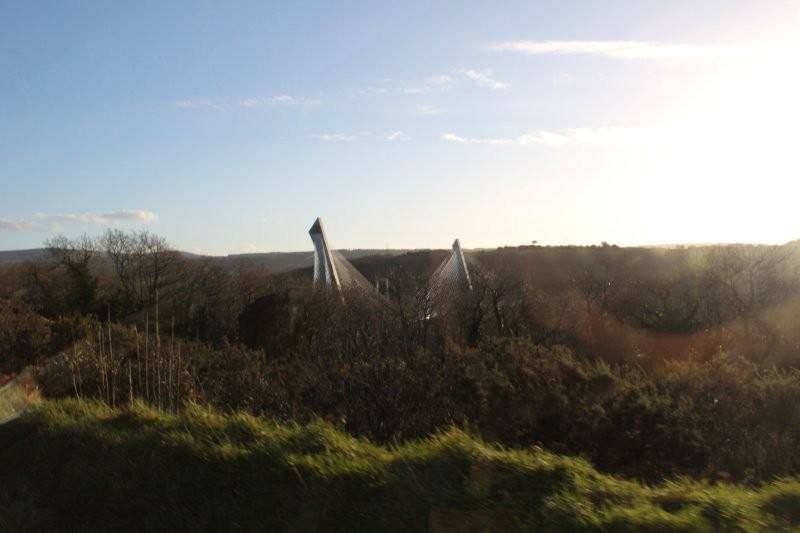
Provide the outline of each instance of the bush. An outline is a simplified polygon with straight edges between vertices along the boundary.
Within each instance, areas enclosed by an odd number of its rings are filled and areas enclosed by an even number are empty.
[[[612,364],[577,354],[567,347],[546,347],[519,339],[494,339],[473,348],[463,348],[412,322],[408,327],[391,311],[372,308],[368,321],[360,317],[357,300],[344,308],[340,302],[307,301],[297,314],[298,327],[285,338],[280,352],[253,351],[231,344],[214,349],[204,344],[113,325],[85,322],[82,339],[43,366],[40,379],[47,397],[77,396],[102,399],[113,406],[139,399],[173,412],[190,400],[228,411],[242,410],[284,422],[307,422],[319,417],[349,433],[383,443],[425,437],[452,425],[467,427],[486,439],[514,447],[539,445],[558,453],[584,456],[604,471],[650,481],[681,475],[756,483],[779,476],[800,475],[800,459],[795,452],[800,441],[800,372],[761,365],[722,353],[708,360]]]
[[[0,374],[19,371],[26,366],[36,363],[44,356],[49,353],[51,338],[51,325],[50,321],[39,315],[28,305],[18,301],[0,299]]]

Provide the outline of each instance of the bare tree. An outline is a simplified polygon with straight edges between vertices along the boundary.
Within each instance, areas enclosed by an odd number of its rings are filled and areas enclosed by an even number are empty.
[[[706,285],[716,291],[718,309],[715,313],[724,320],[742,319],[748,335],[760,335],[765,341],[765,346],[761,355],[762,360],[768,357],[779,340],[778,336],[761,315],[763,311],[784,301],[788,295],[796,293],[800,287],[796,270],[792,269],[789,261],[791,253],[786,247],[768,246],[726,246],[713,249],[708,256],[708,265],[706,273]]]
[[[90,313],[92,309],[98,285],[98,281],[91,271],[91,263],[97,252],[97,243],[86,234],[73,240],[60,235],[46,241],[45,246],[50,254],[66,269],[71,281],[71,303],[82,313]]]
[[[112,262],[122,290],[123,302],[126,306],[136,307],[139,303],[136,292],[136,279],[135,272],[137,255],[135,254],[136,242],[135,235],[128,234],[118,229],[109,229],[100,237],[98,244]]]
[[[140,292],[143,300],[149,305],[154,305],[156,298],[156,294],[160,292],[163,299],[165,290],[177,282],[177,268],[180,261],[179,255],[167,242],[164,238],[144,231],[136,235],[135,255],[138,261],[137,267],[140,283]]]

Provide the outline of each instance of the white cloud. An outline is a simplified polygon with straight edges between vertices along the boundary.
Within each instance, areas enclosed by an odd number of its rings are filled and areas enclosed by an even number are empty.
[[[274,96],[265,97],[261,96],[244,98],[240,99],[233,104],[228,101],[220,100],[198,99],[191,99],[175,100],[174,105],[179,108],[188,109],[194,109],[211,108],[221,111],[226,111],[233,107],[237,107],[245,109],[253,109],[265,107],[284,106],[300,106],[311,107],[321,104],[321,100],[304,98],[284,94],[272,95]]]
[[[375,87],[371,86],[358,89],[349,89],[347,92],[352,96],[368,96],[376,94],[384,94],[388,92],[388,89],[385,87]]]
[[[441,114],[445,112],[445,109],[431,105],[420,104],[415,107],[416,113],[422,116],[431,116]]]
[[[357,140],[367,134],[363,132],[358,134],[344,133],[325,133],[312,135],[312,139],[320,140],[326,142],[351,142]]]
[[[402,88],[398,90],[403,94],[412,95],[417,94],[421,94],[426,93],[430,91],[430,87],[426,86],[421,87],[416,87]]]
[[[442,137],[444,141],[467,144],[508,145],[544,145],[553,147],[583,145],[605,146],[626,145],[643,145],[656,142],[663,138],[663,133],[657,130],[645,128],[569,128],[561,130],[536,130],[511,138],[474,137],[473,138],[460,136],[453,133],[445,133]]]
[[[470,69],[460,69],[459,73],[476,83],[479,87],[488,88],[495,90],[503,90],[508,88],[508,84],[497,80],[492,77],[492,71],[489,69],[485,69],[481,71]]]
[[[411,138],[401,130],[396,130],[386,133],[384,139],[391,142],[397,141],[401,141],[408,140]]]
[[[244,99],[239,101],[239,106],[241,107],[250,108],[259,107],[265,104],[264,99],[256,98],[250,98]]]
[[[360,97],[369,96],[388,93],[392,82],[392,78],[384,77],[376,84],[360,88],[355,88],[345,89],[345,92],[352,97]]]
[[[451,89],[458,81],[457,75],[463,75],[461,71],[453,71],[449,74],[441,73],[432,75],[427,77],[405,82],[402,87],[399,83],[393,83],[392,80],[387,78],[381,81],[381,86],[371,86],[360,89],[352,89],[348,91],[351,96],[365,96],[379,94],[384,94],[390,91],[404,95],[418,95],[439,92],[445,92]],[[475,71],[469,71],[479,76],[483,74],[489,75],[490,72],[479,73]]]
[[[142,210],[120,210],[106,213],[75,213],[48,215],[37,214],[27,218],[14,219],[0,218],[0,230],[9,231],[52,231],[69,224],[98,225],[108,225],[121,222],[144,223],[150,223],[158,220],[158,215],[150,211]]]
[[[445,133],[442,137],[445,141],[466,144],[481,144],[500,145],[511,144],[515,141],[513,139],[495,138],[467,138],[451,133]]]
[[[212,101],[203,99],[183,99],[179,100],[175,100],[174,103],[175,106],[181,108],[198,108],[209,107],[213,105]]]
[[[491,50],[516,52],[532,55],[593,55],[616,58],[631,59],[721,59],[741,57],[753,49],[740,45],[661,43],[639,41],[508,41],[491,44]]]
[[[563,146],[573,144],[578,144],[568,133],[562,132],[557,132],[542,130],[522,134],[515,141],[519,144],[524,145],[535,144],[539,144],[551,146]]]
[[[269,103],[275,104],[286,105],[293,105],[297,103],[297,99],[293,97],[288,95],[283,94],[279,95],[273,96],[268,99]]]
[[[456,81],[452,76],[442,74],[432,76],[427,79],[427,83],[430,85],[441,86],[453,85]]]
[[[449,90],[452,85],[456,83],[456,79],[446,74],[438,74],[426,78],[422,84],[418,86],[407,87],[398,89],[400,93],[408,95],[424,94],[436,90],[442,92]]]
[[[240,107],[250,108],[277,105],[281,105],[290,106],[298,103],[297,99],[288,95],[277,95],[269,97],[258,97],[242,99],[238,102]]]
[[[280,94],[268,97],[258,97],[242,99],[238,103],[239,107],[246,108],[271,107],[274,106],[293,106],[300,105],[308,107],[321,104],[321,100],[295,97],[284,94]]]

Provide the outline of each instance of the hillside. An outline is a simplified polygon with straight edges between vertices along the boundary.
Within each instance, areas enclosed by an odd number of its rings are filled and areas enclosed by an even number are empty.
[[[23,263],[30,261],[41,261],[49,259],[47,250],[43,248],[37,248],[39,249],[17,250],[12,250],[0,251],[0,268],[6,267],[12,265]]]
[[[127,410],[115,410],[99,404],[72,400],[46,403],[20,419],[0,427],[0,471],[5,489],[0,494],[0,529],[7,531],[97,531],[172,530],[189,531],[234,530],[241,531],[598,531],[715,531],[719,530],[786,531],[800,525],[800,482],[794,479],[775,482],[755,490],[724,484],[677,481],[650,487],[600,474],[585,461],[556,455],[537,448],[514,452],[487,445],[456,429],[391,449],[349,437],[322,423],[280,426],[245,415],[222,416],[195,406],[182,415],[165,415],[138,404]]]
[[[185,259],[206,259],[212,262],[217,263],[227,269],[233,269],[240,265],[254,266],[278,273],[297,269],[306,268],[313,265],[313,252],[309,250],[297,252],[276,252],[237,254],[232,254],[224,256],[210,256],[185,252],[179,252]],[[28,262],[51,261],[49,254],[45,248],[36,248],[38,249],[0,251],[0,269]],[[372,256],[379,256],[394,257],[405,253],[409,250],[377,249],[355,249],[338,251],[350,261]]]

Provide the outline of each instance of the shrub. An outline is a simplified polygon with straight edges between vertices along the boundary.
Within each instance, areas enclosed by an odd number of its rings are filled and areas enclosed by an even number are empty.
[[[28,305],[16,300],[8,300],[0,299],[0,374],[8,372],[17,372],[26,366],[36,363],[45,355],[49,353],[51,337],[51,325],[50,321],[39,315]]]

